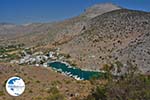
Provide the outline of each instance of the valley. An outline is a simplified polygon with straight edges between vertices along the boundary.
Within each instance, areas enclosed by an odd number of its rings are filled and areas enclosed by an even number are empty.
[[[102,4],[97,4],[84,10],[85,11],[79,15],[62,21],[42,23],[34,23],[17,25],[8,23],[1,23],[0,26],[0,94],[0,100],[15,100],[17,98],[9,96],[5,90],[5,83],[8,78],[12,76],[19,76],[23,78],[27,87],[24,94],[20,96],[17,100],[145,100],[149,100],[150,96],[150,47],[150,12],[127,9],[111,3],[106,3]]]

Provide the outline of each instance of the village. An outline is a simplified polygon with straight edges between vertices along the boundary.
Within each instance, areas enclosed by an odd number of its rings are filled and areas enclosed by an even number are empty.
[[[45,52],[44,50],[44,52],[40,51],[34,51],[30,50],[33,48],[26,48],[15,46],[7,47],[9,46],[1,48],[0,53],[0,61],[3,62],[10,62],[12,64],[27,65],[40,66],[47,67],[47,63],[53,61],[58,61],[56,60],[63,61],[69,61],[67,60],[71,57],[70,56],[69,54],[64,54],[60,53],[60,48],[51,49],[51,50]]]
[[[71,56],[59,53],[60,49],[58,48],[52,51],[47,52],[45,53],[41,51],[37,52],[32,53],[34,54],[29,53],[25,50],[24,49],[21,53],[21,58],[18,60],[12,60],[9,62],[13,64],[16,63],[14,64],[25,65],[30,65],[39,66],[48,67],[47,64],[48,62],[60,60],[61,61],[66,61],[68,57],[69,58]]]

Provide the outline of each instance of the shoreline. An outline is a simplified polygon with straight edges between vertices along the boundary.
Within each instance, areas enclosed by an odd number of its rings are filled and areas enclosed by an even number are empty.
[[[105,71],[101,70],[97,70],[87,69],[83,69],[76,67],[72,66],[68,63],[64,61],[57,60],[55,61],[51,61],[46,64],[57,62],[63,63],[63,64],[67,65],[68,68],[72,68],[75,69],[73,68],[77,69],[81,69],[81,71],[87,71],[96,72],[100,72],[105,73]]]
[[[54,71],[59,72],[63,75],[65,75],[71,77],[72,77],[77,80],[88,80],[92,78],[93,77],[101,77],[99,76],[105,72],[101,71],[97,71],[93,70],[95,71],[91,70],[81,69],[76,67],[70,66],[70,64],[66,62],[58,60],[54,61],[52,61],[47,63],[49,68],[50,66]],[[58,68],[57,65],[49,65],[51,64],[58,64]],[[62,63],[62,68],[61,66]]]

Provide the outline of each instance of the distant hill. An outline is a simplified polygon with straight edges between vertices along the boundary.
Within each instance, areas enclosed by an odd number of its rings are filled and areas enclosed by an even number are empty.
[[[9,40],[10,43],[15,41],[24,43],[28,45],[35,45],[40,44],[42,45],[53,41],[53,43],[58,42],[63,40],[62,36],[63,37],[65,37],[67,41],[68,40],[76,35],[77,35],[81,32],[84,27],[84,26],[88,20],[96,16],[104,13],[107,12],[114,10],[119,9],[119,7],[115,5],[108,3],[104,3],[106,4],[98,4],[85,10],[85,12],[79,16],[74,17],[69,19],[67,19],[63,21],[50,23],[37,23],[22,25],[12,25],[12,27],[9,26],[4,24],[5,25],[0,25],[0,35],[2,39],[6,38],[6,39],[2,41],[6,41]],[[4,43],[5,42],[1,43],[4,44]],[[6,43],[8,43],[7,41]]]

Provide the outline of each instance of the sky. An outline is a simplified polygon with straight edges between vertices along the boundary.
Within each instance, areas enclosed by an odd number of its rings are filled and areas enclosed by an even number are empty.
[[[0,23],[8,23],[21,24],[34,23],[45,22],[49,22],[58,21],[73,17],[74,16],[80,15],[85,9],[95,4],[100,3],[107,3],[107,2],[115,4],[122,7],[130,9],[139,10],[150,12],[150,0],[0,0]]]

